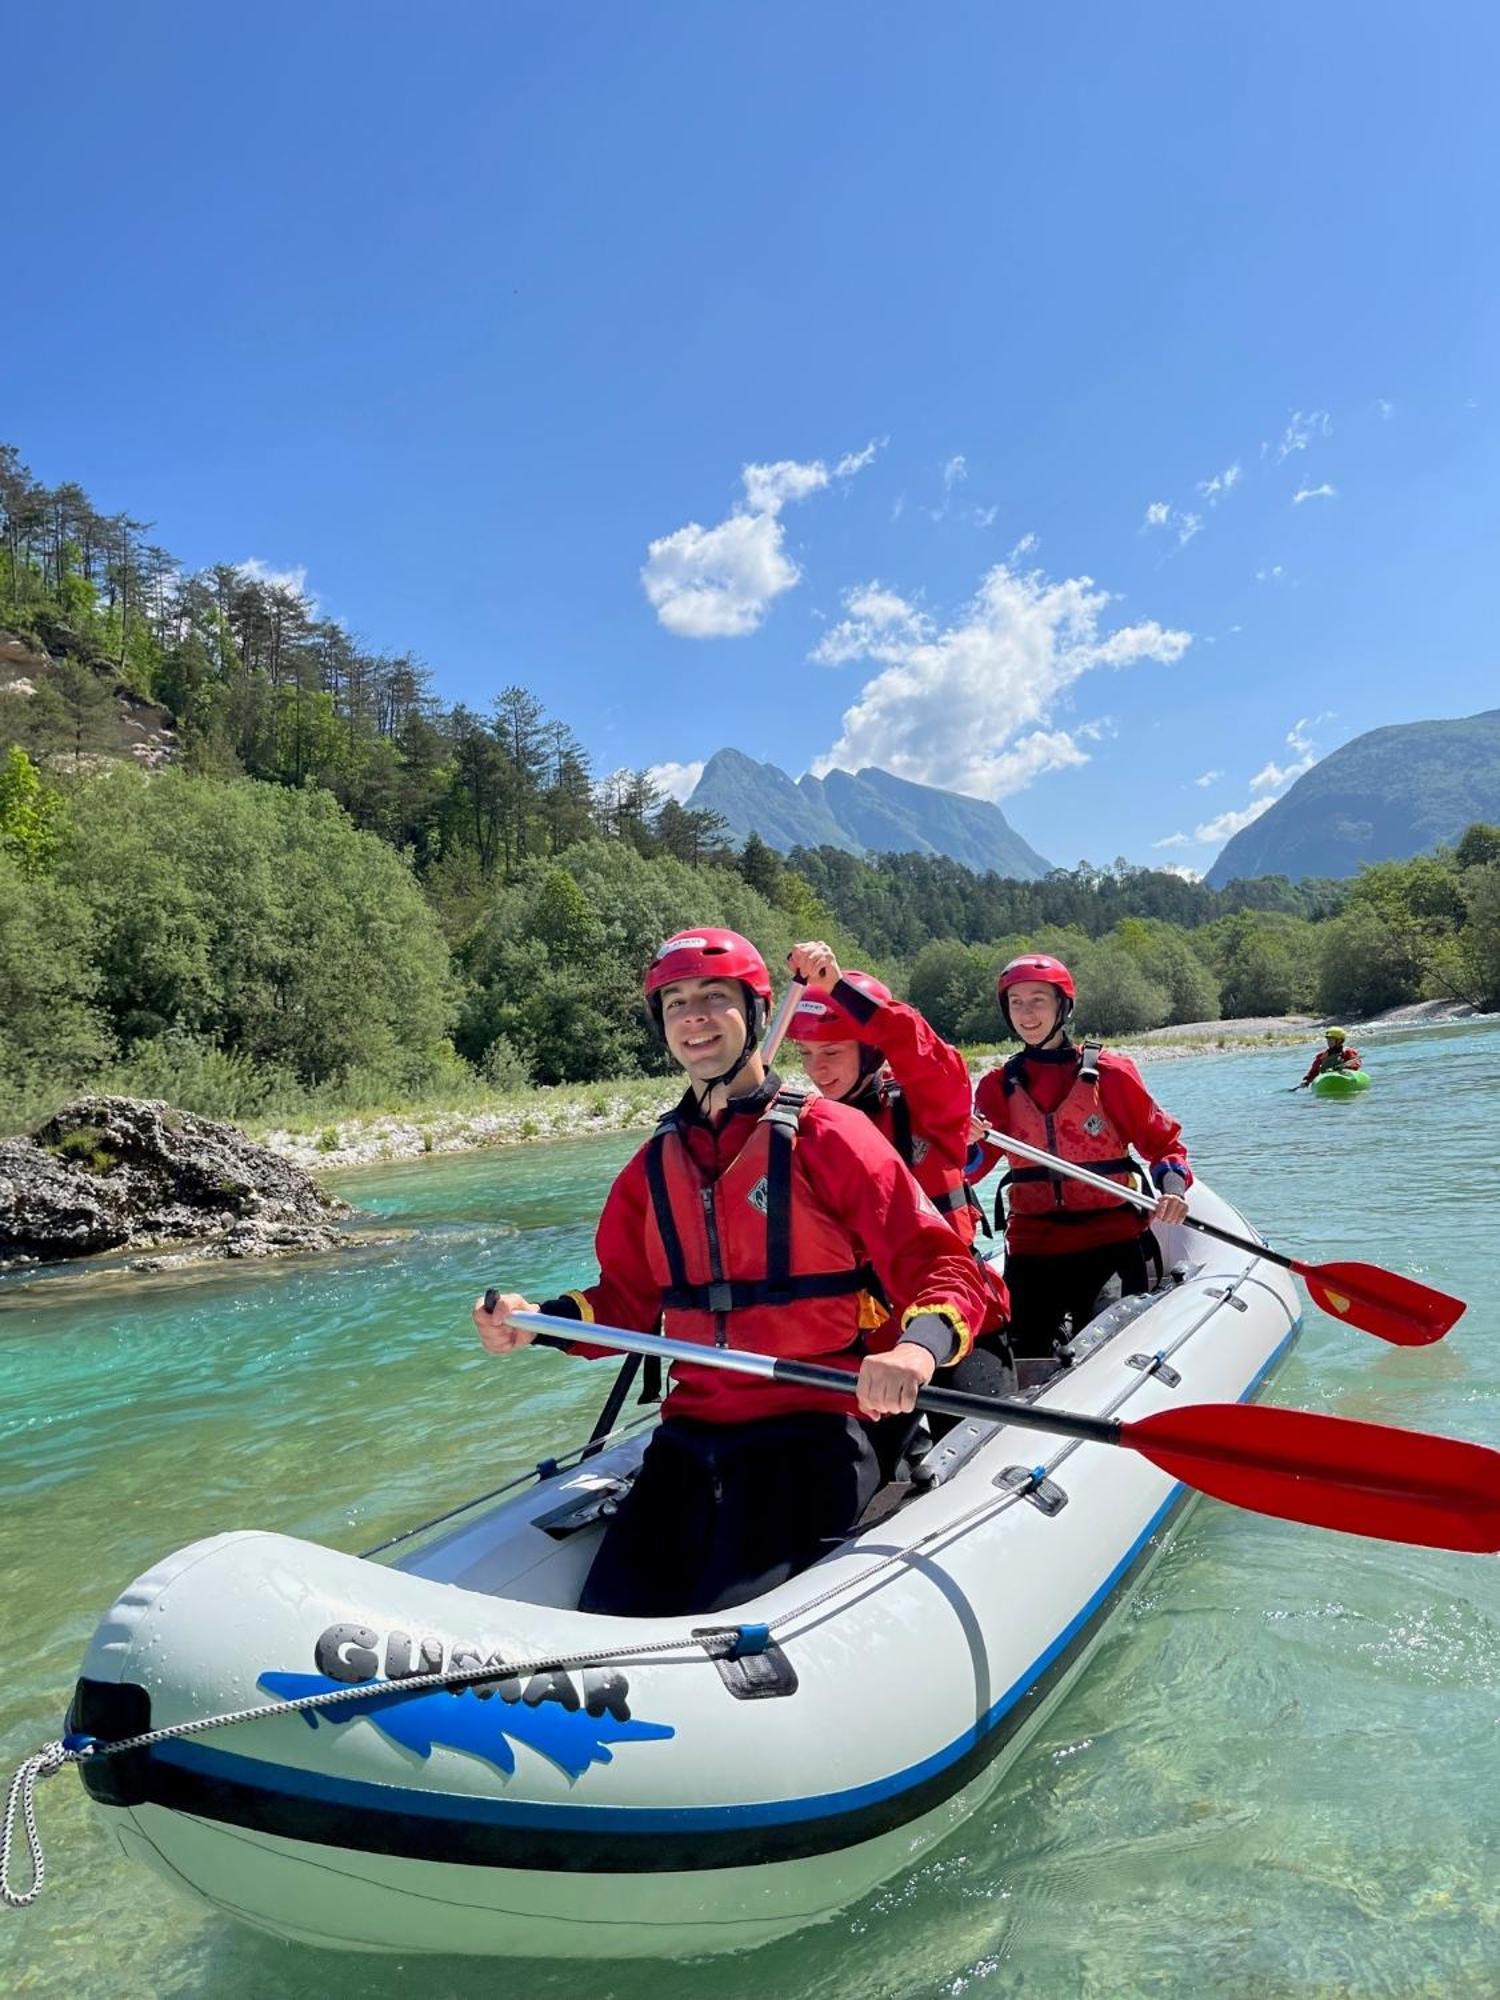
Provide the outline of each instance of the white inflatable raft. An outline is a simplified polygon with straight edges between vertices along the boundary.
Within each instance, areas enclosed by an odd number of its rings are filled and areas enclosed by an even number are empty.
[[[356,1699],[322,1712],[284,1713],[82,1765],[85,1781],[124,1848],[223,1911],[276,1934],[328,1947],[560,1957],[674,1956],[746,1948],[824,1918],[915,1861],[969,1813],[1088,1655],[1113,1610],[1160,1549],[1188,1493],[1137,1453],[967,1422],[933,1448],[905,1502],[786,1585],[714,1619],[617,1620],[573,1610],[608,1507],[640,1459],[644,1428],[564,1471],[548,1465],[519,1494],[475,1508],[377,1562],[272,1533],[232,1532],[186,1547],[131,1584],[97,1628],[75,1699],[73,1726],[113,1740],[195,1717],[432,1672],[494,1665],[482,1686]],[[1300,1306],[1289,1277],[1265,1261],[1171,1230],[1164,1250],[1180,1281],[1107,1309],[1078,1340],[1076,1365],[1044,1386],[1040,1402],[1105,1416],[1251,1398],[1297,1333]],[[1233,1227],[1242,1220],[1200,1183],[1194,1212]]]

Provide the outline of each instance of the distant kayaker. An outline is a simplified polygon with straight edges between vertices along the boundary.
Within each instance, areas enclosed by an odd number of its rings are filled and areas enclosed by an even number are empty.
[[[630,1492],[605,1534],[578,1608],[633,1617],[711,1611],[747,1600],[804,1567],[852,1529],[880,1482],[872,1420],[909,1413],[935,1370],[967,1355],[993,1296],[979,1268],[872,1122],[850,1107],[787,1085],[763,1066],[757,1044],[772,988],[762,955],[737,932],[706,928],[667,939],[644,976],[646,1005],[690,1087],[612,1184],[596,1234],[599,1282],[545,1303],[547,1313],[842,1366],[857,1380],[858,1418],[837,1397],[677,1363],[661,1419]],[[536,1309],[511,1292],[473,1312],[485,1348],[502,1355],[533,1340],[507,1314]],[[600,1349],[541,1338],[586,1356]],[[898,1302],[890,1316],[872,1294]]]
[[[819,939],[796,945],[786,961],[794,975],[806,981],[808,990],[793,1013],[786,1035],[798,1044],[806,1074],[824,1096],[862,1111],[894,1146],[939,1211],[947,1217],[966,1245],[973,1245],[982,1213],[965,1177],[973,1088],[967,1064],[961,1052],[941,1038],[917,1009],[895,998],[882,982],[861,971],[841,968],[833,949]]]
[[[1358,1070],[1362,1067],[1359,1052],[1347,1042],[1347,1031],[1341,1027],[1330,1027],[1325,1031],[1326,1046],[1317,1052],[1305,1076],[1294,1089],[1308,1088],[1318,1076],[1346,1070]]]
[[[1155,1218],[1165,1224],[1183,1221],[1188,1209],[1182,1197],[1192,1178],[1180,1124],[1151,1098],[1133,1062],[1089,1039],[1077,1047],[1066,1033],[1076,998],[1075,981],[1065,964],[1042,953],[1010,960],[997,977],[997,997],[1008,1030],[1025,1044],[1018,1056],[980,1078],[968,1177],[978,1181],[1001,1159],[1004,1150],[980,1137],[985,1128],[1013,1136],[1130,1188],[1141,1189],[1146,1178],[1132,1153],[1140,1154],[1159,1197]],[[1010,1340],[1017,1359],[1051,1355],[1063,1340],[1064,1321],[1080,1331],[1107,1281],[1118,1276],[1123,1294],[1145,1293],[1154,1281],[1148,1219],[1144,1211],[1015,1156],[1002,1182],[995,1220],[1006,1232],[1006,1278],[1011,1304]]]

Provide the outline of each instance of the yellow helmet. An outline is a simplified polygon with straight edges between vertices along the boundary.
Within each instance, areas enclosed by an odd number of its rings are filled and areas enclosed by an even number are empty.
[[[1341,1043],[1347,1039],[1347,1031],[1341,1027],[1329,1027],[1325,1032],[1327,1039]]]

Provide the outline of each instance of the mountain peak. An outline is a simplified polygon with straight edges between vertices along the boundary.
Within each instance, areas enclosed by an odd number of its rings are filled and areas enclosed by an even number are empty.
[[[1500,821],[1500,708],[1467,717],[1388,725],[1354,738],[1306,772],[1274,805],[1227,842],[1205,877],[1209,888],[1222,888],[1232,879],[1281,874],[1295,880],[1311,876],[1350,877],[1364,864],[1389,859],[1405,859],[1456,839],[1474,821]]]
[[[834,768],[822,780],[809,773],[795,781],[775,764],[757,762],[737,749],[726,746],[709,759],[688,804],[720,813],[736,841],[743,841],[752,831],[783,853],[796,846],[831,845],[852,853],[909,852],[944,855],[978,871],[990,870],[1015,879],[1034,880],[1052,867],[1016,833],[996,804],[903,779],[876,766],[853,773]]]

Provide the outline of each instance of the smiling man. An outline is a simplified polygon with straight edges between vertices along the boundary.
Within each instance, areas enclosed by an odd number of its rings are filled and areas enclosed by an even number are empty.
[[[706,928],[669,937],[644,975],[645,1002],[690,1087],[610,1188],[596,1236],[599,1282],[546,1303],[544,1311],[700,1343],[743,1348],[846,1368],[856,1387],[858,1417],[837,1397],[680,1363],[636,1482],[606,1534],[580,1598],[581,1609],[640,1616],[712,1611],[742,1602],[803,1568],[852,1529],[880,1482],[873,1423],[909,1411],[935,1369],[967,1354],[989,1303],[981,1271],[886,1140],[859,1111],[787,1085],[764,1068],[757,1045],[772,989],[761,953],[737,932]],[[537,1309],[515,1292],[473,1312],[485,1348],[503,1355],[533,1340],[508,1315]],[[585,1336],[568,1351],[593,1356]]]

